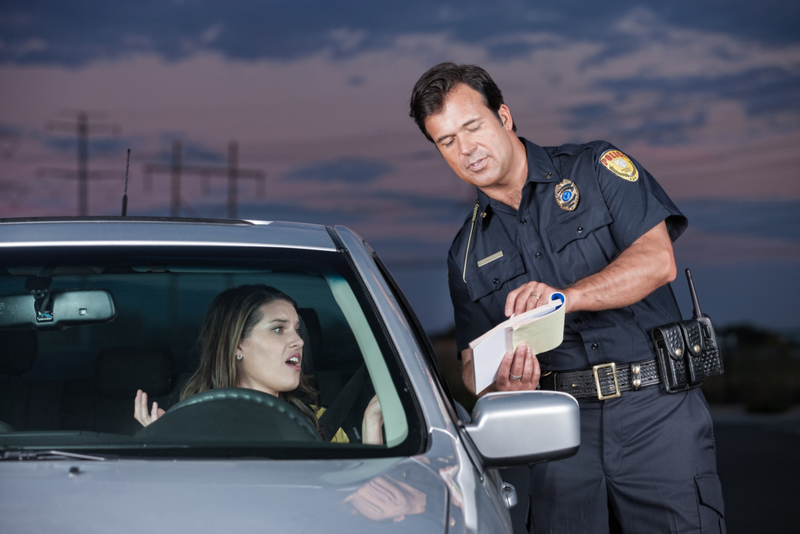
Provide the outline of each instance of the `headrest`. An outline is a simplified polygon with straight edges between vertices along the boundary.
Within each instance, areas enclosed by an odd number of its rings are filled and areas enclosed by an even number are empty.
[[[38,339],[36,330],[12,330],[10,331],[0,331],[0,374],[18,375],[22,375],[28,372],[32,367],[37,355],[38,349]]]
[[[96,390],[100,395],[112,398],[131,398],[135,397],[137,390],[141,389],[147,393],[150,398],[162,396],[170,392],[172,388],[172,354],[168,348],[158,347],[109,347],[100,351],[97,359],[95,372]]]
[[[309,374],[313,374],[314,370],[314,362],[318,361],[321,352],[322,336],[320,321],[317,312],[312,308],[298,308],[298,313],[301,323],[301,331],[304,342],[303,357],[301,364],[303,372]]]

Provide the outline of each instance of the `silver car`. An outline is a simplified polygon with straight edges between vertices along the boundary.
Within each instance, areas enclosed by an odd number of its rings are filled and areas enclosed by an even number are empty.
[[[387,269],[366,242],[347,228],[278,222],[125,218],[0,220],[0,459],[0,533],[321,532],[512,532],[509,508],[517,502],[515,489],[501,480],[497,468],[559,459],[576,453],[580,441],[578,405],[572,397],[554,392],[494,393],[480,398],[470,416],[453,401],[427,337]],[[222,290],[247,284],[267,284],[294,298],[303,330],[302,370],[313,382],[328,432],[317,430],[291,405],[274,396],[243,388],[214,388],[180,400],[180,389],[198,365],[198,336],[209,304]],[[383,415],[382,444],[361,443],[362,413],[376,394]],[[132,416],[138,389],[167,412],[145,428]],[[331,429],[347,434],[346,441],[330,442]]]

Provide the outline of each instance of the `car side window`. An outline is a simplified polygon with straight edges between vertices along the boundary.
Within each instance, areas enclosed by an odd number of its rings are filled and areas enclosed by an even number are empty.
[[[446,405],[454,418],[464,423],[468,423],[470,419],[469,414],[465,409],[456,403],[452,395],[448,384],[441,369],[437,355],[430,340],[416,315],[393,277],[386,266],[377,255],[373,253],[373,258],[384,277],[389,284],[393,295],[401,307],[403,313],[412,328],[416,340],[433,374],[436,378],[443,397],[447,400]]]

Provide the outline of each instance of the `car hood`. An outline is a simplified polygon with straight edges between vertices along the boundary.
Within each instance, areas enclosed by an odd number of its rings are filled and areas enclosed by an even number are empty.
[[[217,461],[123,460],[99,462],[51,461],[4,463],[0,465],[0,531],[19,533],[75,532],[88,533],[152,533],[287,532],[298,533],[373,532],[390,527],[391,531],[423,533],[446,531],[448,492],[444,481],[424,463],[412,458],[401,459],[301,461]]]

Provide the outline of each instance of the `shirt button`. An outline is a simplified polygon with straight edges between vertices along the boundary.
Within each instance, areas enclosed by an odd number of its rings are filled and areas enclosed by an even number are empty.
[[[527,221],[526,219],[521,219],[520,223],[524,225],[528,222]]]
[[[592,351],[593,350],[597,350],[598,349],[598,345],[597,343],[593,343],[591,346]]]
[[[579,318],[574,320],[574,323],[578,325],[582,324],[583,320]]]
[[[535,255],[535,256],[537,259],[541,259],[543,256],[541,252],[537,252]]]
[[[494,278],[493,281],[493,282],[496,286],[499,282],[499,279],[498,278]]]
[[[578,233],[582,233],[583,232],[583,228],[582,226],[578,226],[577,231]]]

